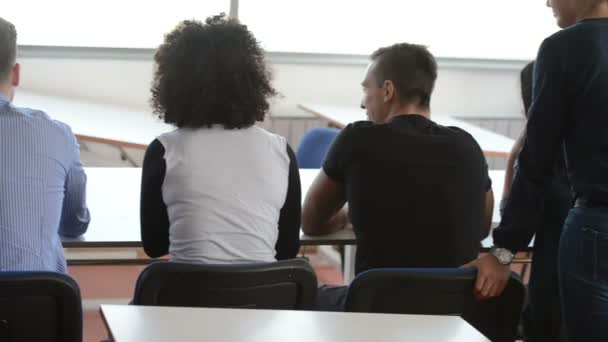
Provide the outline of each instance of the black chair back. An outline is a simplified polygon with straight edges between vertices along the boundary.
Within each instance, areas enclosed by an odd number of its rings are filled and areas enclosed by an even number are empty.
[[[69,275],[49,272],[0,272],[0,341],[5,342],[37,341],[54,342],[82,342],[82,303],[78,284]]]
[[[350,285],[344,310],[351,312],[397,313],[406,314],[445,315],[457,315],[461,317],[492,341],[498,342],[505,341],[513,342],[516,338],[517,330],[525,295],[525,288],[517,275],[512,275],[506,288],[501,296],[483,301],[478,301],[474,298],[473,290],[477,271],[470,269],[377,269],[361,273]]]
[[[133,304],[138,305],[171,306],[270,309],[310,309],[314,307],[317,288],[317,281],[315,273],[307,261],[302,259],[294,259],[268,263],[220,265],[210,265],[168,262],[158,262],[150,265],[143,270],[139,277],[136,285]]]

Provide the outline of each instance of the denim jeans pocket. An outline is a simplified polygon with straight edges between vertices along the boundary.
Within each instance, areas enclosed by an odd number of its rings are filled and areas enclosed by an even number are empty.
[[[582,237],[580,254],[582,258],[581,262],[585,275],[594,281],[600,282],[604,284],[608,284],[608,233],[600,231],[588,226],[583,226],[581,229]]]

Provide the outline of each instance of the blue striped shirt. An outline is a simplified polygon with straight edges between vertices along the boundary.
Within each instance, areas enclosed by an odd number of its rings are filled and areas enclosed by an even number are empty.
[[[61,235],[75,237],[84,233],[87,229],[90,217],[86,204],[86,177],[80,159],[79,145],[69,126],[51,119],[43,112],[35,110],[14,107],[6,96],[0,93],[0,271],[26,271],[30,270],[68,272],[61,242]]]

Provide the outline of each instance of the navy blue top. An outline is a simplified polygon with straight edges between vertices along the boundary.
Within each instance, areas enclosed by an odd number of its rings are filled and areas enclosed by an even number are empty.
[[[608,203],[608,19],[591,19],[582,21],[547,38],[540,47],[534,72],[533,101],[527,126],[527,137],[519,157],[519,168],[514,180],[511,193],[499,228],[493,234],[495,244],[515,251],[526,247],[539,221],[546,192],[553,178],[554,166],[560,152],[564,148],[569,180],[575,197],[587,197],[591,201]]]

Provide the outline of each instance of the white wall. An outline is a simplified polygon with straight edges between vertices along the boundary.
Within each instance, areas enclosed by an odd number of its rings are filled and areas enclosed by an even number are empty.
[[[137,110],[149,110],[148,99],[153,67],[152,60],[127,58],[98,58],[38,57],[30,55],[20,57],[23,72],[22,88],[46,94],[67,96],[120,105]],[[518,70],[524,62],[512,62],[505,67],[504,63],[483,61],[460,63],[439,60],[440,72],[432,105],[434,113],[442,113],[462,117],[520,117],[522,110],[519,95]],[[358,105],[361,93],[360,83],[365,67],[364,63],[329,63],[299,64],[286,61],[275,61],[272,65],[275,75],[275,87],[284,96],[274,101],[272,112],[273,116],[307,116],[296,108],[296,104],[304,102],[337,105]]]

